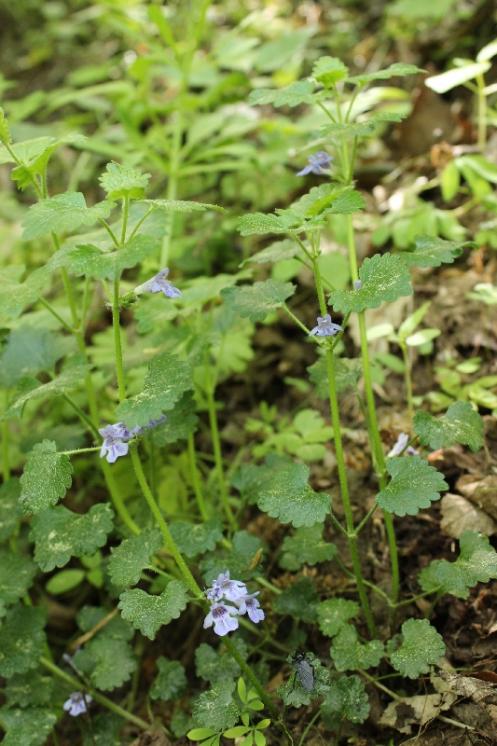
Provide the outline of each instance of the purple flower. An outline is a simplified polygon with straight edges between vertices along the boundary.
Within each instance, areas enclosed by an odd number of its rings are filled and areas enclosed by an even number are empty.
[[[73,717],[76,717],[87,712],[88,710],[88,706],[92,699],[90,695],[79,692],[73,692],[63,704],[63,709]]]
[[[224,573],[220,573],[218,577],[213,582],[211,588],[206,591],[207,598],[212,601],[218,601],[224,598],[225,600],[236,603],[248,593],[246,586],[243,582],[236,580],[231,580],[229,570]]]
[[[327,314],[323,317],[317,317],[317,325],[310,331],[310,335],[323,337],[335,335],[343,330],[341,326],[337,324],[332,322],[330,314]]]
[[[297,172],[297,175],[304,176],[312,173],[318,175],[325,174],[331,163],[331,156],[324,151],[319,151],[308,156],[308,165],[304,167],[301,171]]]
[[[120,457],[128,454],[129,448],[129,441],[136,437],[141,435],[146,431],[155,427],[163,423],[166,419],[166,415],[162,415],[158,418],[153,419],[143,426],[136,426],[132,428],[127,428],[123,423],[119,422],[99,429],[99,433],[104,438],[100,452],[100,457],[106,457],[107,462],[113,464]]]
[[[218,636],[223,636],[237,629],[239,625],[237,617],[239,612],[235,607],[227,605],[223,603],[213,603],[208,614],[205,618],[203,625],[204,629],[208,628],[214,625],[214,631]]]
[[[417,450],[412,447],[413,446],[408,446],[409,439],[409,435],[407,433],[401,432],[398,437],[396,442],[392,448],[386,456],[390,458],[402,455],[404,451],[408,455],[417,455]]]
[[[353,284],[354,290],[360,290],[362,287],[363,282],[359,279],[355,280],[354,280]]]
[[[135,292],[148,292],[155,293],[162,292],[166,298],[177,298],[182,295],[181,291],[170,283],[167,279],[169,272],[169,268],[164,268],[149,280],[144,283],[137,288],[136,288]]]
[[[252,622],[256,624],[265,619],[265,613],[260,607],[259,600],[255,597],[259,594],[257,592],[247,595],[239,601],[239,613],[242,615],[246,613]]]

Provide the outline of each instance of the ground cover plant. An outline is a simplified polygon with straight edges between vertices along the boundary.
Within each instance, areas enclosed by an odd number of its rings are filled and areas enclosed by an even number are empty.
[[[495,742],[496,467],[497,413],[495,242],[495,43],[490,22],[494,9],[482,2],[474,16],[459,2],[445,2],[443,11],[402,0],[372,10],[364,4],[216,3],[195,0],[190,3],[108,3],[5,7],[5,49],[18,45],[17,65],[2,52],[0,158],[3,199],[0,209],[1,265],[0,720],[5,746],[188,744],[478,744]],[[426,54],[441,31],[461,41],[433,60]]]

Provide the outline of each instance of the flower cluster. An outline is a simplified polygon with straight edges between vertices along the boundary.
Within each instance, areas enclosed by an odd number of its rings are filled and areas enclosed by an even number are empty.
[[[324,337],[329,336],[333,336],[342,331],[343,331],[342,327],[338,324],[332,322],[330,314],[327,314],[323,317],[317,317],[317,325],[310,331],[310,335]]]
[[[181,291],[173,285],[167,279],[169,272],[169,268],[165,268],[150,279],[135,289],[135,293],[147,292],[154,293],[162,292],[166,298],[177,298],[182,295]]]
[[[203,628],[208,628],[214,625],[214,631],[218,636],[223,636],[239,627],[238,617],[247,614],[251,621],[256,624],[265,618],[265,612],[261,609],[257,598],[258,592],[249,593],[245,584],[240,581],[230,579],[230,572],[226,571],[217,577],[206,591],[206,597],[211,603],[210,610],[204,621]]]
[[[166,419],[166,415],[161,415],[160,417],[149,421],[145,426],[139,426],[132,428],[127,428],[123,423],[119,422],[99,429],[99,433],[102,437],[103,441],[100,452],[100,458],[106,457],[107,462],[113,464],[119,457],[127,455],[129,448],[129,441],[141,435],[145,432],[163,423]]]
[[[319,151],[308,156],[308,164],[301,171],[297,172],[297,176],[304,176],[312,173],[318,175],[326,174],[330,166],[332,160],[330,155],[324,151]]]
[[[92,699],[90,695],[79,692],[73,692],[63,704],[63,709],[73,717],[76,717],[87,712],[88,710],[88,705],[91,703]]]

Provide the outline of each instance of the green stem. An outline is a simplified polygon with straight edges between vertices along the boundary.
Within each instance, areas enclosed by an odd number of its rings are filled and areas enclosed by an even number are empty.
[[[197,464],[196,452],[195,448],[194,437],[190,432],[187,442],[188,453],[192,483],[195,496],[198,508],[203,521],[209,521],[209,516],[204,497],[199,474]]]
[[[287,314],[294,322],[306,335],[310,335],[310,330],[306,327],[290,309],[285,303],[282,307]]]
[[[371,611],[362,573],[357,540],[357,534],[354,528],[354,522],[348,486],[347,471],[343,446],[336,383],[335,363],[333,351],[329,346],[326,350],[326,362],[329,392],[330,410],[341,497],[347,531],[348,544],[359,597],[370,636],[375,636],[375,623]],[[319,266],[317,258],[313,258],[314,275],[321,314],[326,315],[327,309]]]
[[[114,344],[116,371],[119,397],[121,402],[126,396],[126,389],[124,372],[122,346],[121,338],[120,323],[119,293],[120,285],[119,278],[115,278],[113,285],[112,316],[114,339]]]
[[[106,484],[110,494],[112,502],[117,513],[122,521],[127,527],[131,533],[137,535],[141,533],[141,529],[131,516],[125,504],[110,465],[105,459],[100,459],[102,471],[103,471]]]
[[[59,453],[61,453],[68,456],[73,455],[77,455],[86,453],[95,452],[100,450],[100,446],[95,446],[97,447],[89,447],[77,449],[63,451]]]
[[[150,729],[151,724],[130,713],[109,699],[92,688],[87,686],[77,679],[64,671],[51,661],[45,657],[41,657],[40,660],[41,665],[53,674],[66,683],[75,691],[85,689],[91,695],[94,700],[122,718],[134,724],[142,730],[146,731]]]
[[[222,506],[229,524],[233,530],[237,530],[237,523],[233,514],[229,501],[229,497],[224,472],[221,443],[219,432],[216,407],[214,396],[214,386],[209,373],[209,378],[206,388],[206,395],[209,420],[216,471]]]
[[[49,312],[55,319],[57,319],[64,329],[73,335],[75,331],[63,318],[50,303],[40,296],[38,300]]]
[[[404,378],[409,419],[412,422],[414,415],[413,390],[412,383],[412,374],[409,350],[406,344],[400,344],[404,363]]]
[[[486,145],[487,131],[487,104],[485,92],[485,84],[483,75],[478,75],[476,79],[478,91],[477,97],[478,105],[478,146],[481,151],[484,151]]]
[[[253,685],[263,703],[274,719],[279,720],[279,714],[272,701],[267,694],[264,689],[258,678],[250,666],[240,654],[238,650],[231,640],[226,636],[223,641],[229,653],[238,664],[240,668]]]
[[[127,195],[122,202],[122,222],[121,229],[120,246],[123,247],[126,241],[126,236],[128,220],[129,212],[129,198]]]
[[[1,430],[2,436],[2,468],[4,481],[7,481],[10,477],[10,468],[9,445],[10,436],[8,420],[6,418],[2,420]],[[8,391],[4,391],[5,409],[6,411],[8,408]]]

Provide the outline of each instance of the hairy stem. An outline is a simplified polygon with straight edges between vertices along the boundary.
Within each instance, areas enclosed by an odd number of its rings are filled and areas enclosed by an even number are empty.
[[[197,465],[197,459],[194,438],[193,434],[190,432],[187,442],[188,453],[192,483],[195,496],[198,508],[203,521],[207,521],[209,518],[201,483]]]

